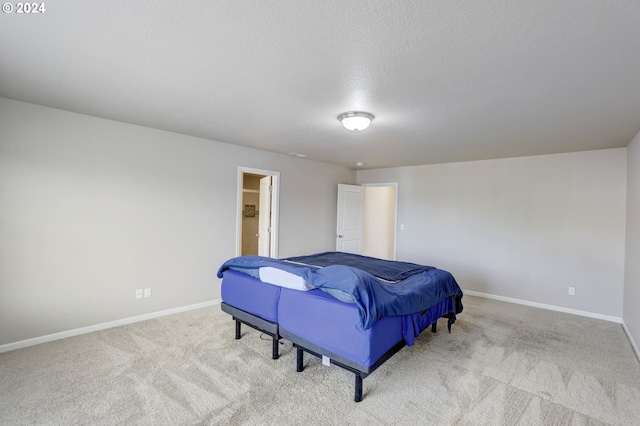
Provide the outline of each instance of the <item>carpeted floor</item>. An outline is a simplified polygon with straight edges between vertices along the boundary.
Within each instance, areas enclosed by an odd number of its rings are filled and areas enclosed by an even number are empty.
[[[193,424],[362,425],[406,424],[469,425],[547,425],[640,424],[640,364],[619,324],[481,298],[465,296],[465,309],[448,335],[443,319],[438,334],[425,330],[413,347],[405,347],[364,381],[364,401],[353,403],[353,375],[334,366],[324,367],[317,358],[305,356],[306,369],[301,373],[295,373],[295,352],[287,341],[283,341],[280,360],[271,360],[271,339],[245,326],[242,340],[234,340],[234,321],[217,306],[169,316],[0,354],[0,424],[5,425],[40,424],[73,425],[189,425]]]

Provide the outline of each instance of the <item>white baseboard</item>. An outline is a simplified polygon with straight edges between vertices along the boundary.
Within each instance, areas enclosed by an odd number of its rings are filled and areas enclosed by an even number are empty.
[[[27,347],[75,336],[88,333],[147,320],[183,312],[212,306],[221,303],[221,298],[216,300],[165,310],[103,323],[52,334],[29,339],[7,344],[0,345],[0,353],[6,352]]]
[[[0,345],[0,353],[6,352],[79,335],[156,318],[202,308],[216,305],[221,303],[221,298],[216,300],[160,311],[127,318],[94,325],[25,340],[7,344]],[[524,305],[599,319],[605,320],[622,324],[622,326],[639,360],[640,360],[640,351],[623,321],[622,318],[545,304],[468,290],[464,290],[464,294]]]
[[[626,325],[623,320],[622,324],[623,330],[624,330],[626,335],[629,340],[639,362],[640,362],[640,351],[638,347]]]
[[[512,298],[483,293],[469,290],[463,290],[464,294],[513,303],[545,309],[573,314],[588,317],[614,322],[618,323],[622,323],[622,318],[585,311],[578,310],[552,305],[545,304]]]

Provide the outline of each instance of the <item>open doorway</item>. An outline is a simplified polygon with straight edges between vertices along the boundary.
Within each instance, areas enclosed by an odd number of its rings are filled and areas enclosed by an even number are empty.
[[[365,188],[365,210],[363,252],[364,255],[390,260],[396,260],[396,240],[397,218],[397,183],[389,183],[387,184],[362,184]]]
[[[395,260],[396,256],[397,197],[398,183],[386,183],[384,184],[338,185],[336,251],[340,251],[358,254],[390,260]]]
[[[238,168],[238,191],[236,255],[257,255],[269,257],[278,257],[278,234],[277,230],[278,216],[279,172],[242,167]]]

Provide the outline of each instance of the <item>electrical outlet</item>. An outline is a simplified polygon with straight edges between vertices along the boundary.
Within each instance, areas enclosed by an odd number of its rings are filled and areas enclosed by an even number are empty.
[[[576,295],[575,294],[575,288],[573,287],[569,287],[568,290],[568,294],[572,296]]]
[[[148,288],[144,289],[144,298],[150,298],[151,296],[151,288]]]
[[[143,290],[141,289],[136,289],[135,294],[135,298],[138,299],[142,299],[143,297]]]

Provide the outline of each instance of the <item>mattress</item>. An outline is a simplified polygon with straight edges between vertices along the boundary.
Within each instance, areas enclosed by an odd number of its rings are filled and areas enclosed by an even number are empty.
[[[386,352],[403,339],[402,328],[402,317],[398,316],[387,317],[378,321],[370,328],[365,330],[360,326],[359,314],[355,305],[339,301],[327,293],[317,289],[306,292],[282,289],[278,306],[278,320],[282,336],[315,349],[326,355],[338,356],[340,362],[354,368],[366,371],[378,361]]]
[[[337,264],[321,267],[285,259],[276,259],[257,256],[241,256],[226,261],[218,270],[218,276],[222,277],[223,272],[229,269],[238,270],[257,277],[259,269],[267,267],[278,269],[300,277],[302,281],[331,294],[342,301],[355,302],[359,311],[359,322],[365,330],[370,327],[378,320],[386,317],[408,315],[430,308],[447,298],[454,297],[456,302],[451,321],[455,321],[455,315],[462,312],[462,291],[450,272],[431,267],[398,262],[402,267],[399,273],[393,273],[390,277],[394,283],[383,281],[365,270],[342,264]],[[364,263],[363,267],[375,271],[381,269],[379,263],[384,260],[355,255],[349,255],[357,257],[358,263]],[[341,258],[348,255],[344,253],[339,253]],[[328,253],[316,255],[323,257]]]
[[[221,287],[221,293],[222,301],[227,304],[273,323],[278,323],[278,302],[281,292],[281,287],[265,283],[244,273],[232,270],[224,271]]]

